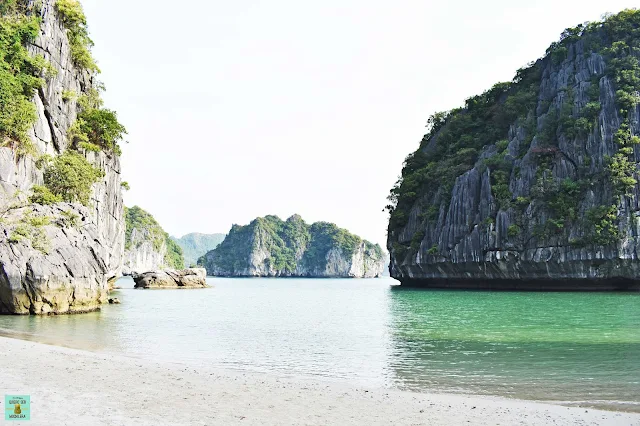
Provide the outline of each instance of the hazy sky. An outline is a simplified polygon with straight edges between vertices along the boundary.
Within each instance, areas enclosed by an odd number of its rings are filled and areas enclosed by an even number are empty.
[[[189,232],[227,232],[233,223],[245,224],[256,217],[274,213],[284,218],[298,212],[309,222],[321,220],[334,222],[365,238],[385,245],[387,214],[382,212],[388,192],[400,173],[404,157],[416,149],[424,133],[426,121],[433,112],[460,106],[468,96],[483,92],[497,82],[511,80],[516,70],[542,55],[564,28],[636,5],[635,1],[553,0],[522,1],[512,0],[466,1],[292,0],[184,0],[179,2],[156,0],[83,0],[106,90],[104,98],[130,132],[122,156],[123,177],[132,187],[125,195],[126,206],[138,205],[152,213],[170,234],[179,236]]]

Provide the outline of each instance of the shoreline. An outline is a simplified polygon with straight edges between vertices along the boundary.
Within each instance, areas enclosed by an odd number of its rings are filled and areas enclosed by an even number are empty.
[[[381,388],[371,388],[318,380],[280,378],[269,374],[199,368],[177,362],[161,362],[81,350],[7,337],[0,337],[0,392],[31,395],[31,424],[173,425],[177,424],[308,425],[401,425],[510,424],[533,425],[547,424],[612,425],[640,425],[640,413],[606,411],[497,397],[428,393],[417,393]]]

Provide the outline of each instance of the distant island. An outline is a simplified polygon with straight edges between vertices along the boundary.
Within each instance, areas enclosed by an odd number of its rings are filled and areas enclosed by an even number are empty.
[[[180,238],[172,237],[170,238],[181,247],[184,255],[184,261],[185,265],[190,267],[196,264],[199,258],[208,252],[216,248],[224,239],[226,235],[219,233],[212,234],[194,233],[189,233]]]
[[[257,218],[245,226],[234,225],[225,239],[218,247],[198,259],[198,265],[206,268],[208,274],[214,276],[245,277],[330,277],[369,278],[381,276],[385,265],[383,251],[378,244],[374,244],[348,232],[332,223],[320,222],[309,225],[298,215],[293,215],[285,221],[276,216],[269,216]]]

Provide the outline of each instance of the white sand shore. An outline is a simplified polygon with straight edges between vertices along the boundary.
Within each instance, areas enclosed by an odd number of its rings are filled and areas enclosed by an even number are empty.
[[[366,389],[318,381],[290,380],[259,374],[205,370],[172,363],[160,363],[132,358],[95,353],[0,337],[0,406],[4,412],[4,393],[31,394],[31,422],[10,424],[42,425],[459,425],[640,425],[640,414],[610,412],[496,398],[414,393],[379,389]]]

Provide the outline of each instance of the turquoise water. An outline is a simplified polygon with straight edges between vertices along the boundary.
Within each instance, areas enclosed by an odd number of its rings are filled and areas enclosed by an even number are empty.
[[[608,293],[538,293],[431,291],[400,288],[389,278],[371,280],[255,279],[214,279],[208,279],[213,288],[200,290],[133,290],[130,278],[119,281],[124,288],[114,293],[122,302],[92,314],[51,317],[0,317],[0,333],[18,337],[83,349],[215,367],[265,372],[294,377],[318,377],[357,384],[414,390],[471,393],[553,401],[607,408],[640,411],[640,294]]]

